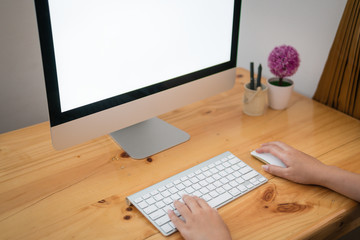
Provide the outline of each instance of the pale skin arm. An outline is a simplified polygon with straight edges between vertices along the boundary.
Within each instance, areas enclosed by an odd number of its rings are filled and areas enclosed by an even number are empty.
[[[326,165],[315,158],[308,155],[281,142],[272,142],[263,144],[260,149],[255,150],[259,153],[270,153],[283,161],[287,168],[283,168],[272,165],[263,165],[264,170],[272,174],[298,183],[307,184],[314,184],[326,187],[346,196],[360,202],[360,174],[353,173],[339,168],[335,166]]]
[[[216,240],[220,239],[225,240],[231,240],[231,236],[229,231],[226,225],[219,214],[218,214],[217,210],[210,207],[205,200],[195,196],[184,195],[183,198],[184,203],[177,201],[173,202],[175,207],[183,217],[185,221],[176,216],[174,212],[170,210],[168,213],[171,220],[184,238],[184,239],[189,240]]]

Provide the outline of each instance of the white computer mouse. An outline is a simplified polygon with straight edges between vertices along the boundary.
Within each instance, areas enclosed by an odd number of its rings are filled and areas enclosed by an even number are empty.
[[[258,159],[259,160],[267,164],[276,165],[276,166],[285,167],[285,168],[287,167],[281,160],[270,153],[257,153],[255,150],[251,152],[251,155]]]

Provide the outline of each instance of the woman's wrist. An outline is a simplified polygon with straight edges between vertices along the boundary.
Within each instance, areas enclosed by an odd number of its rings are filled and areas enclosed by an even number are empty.
[[[317,180],[318,181],[317,185],[319,185],[332,189],[334,184],[334,177],[335,177],[340,173],[338,172],[342,170],[341,169],[335,166],[329,165],[325,165],[320,169],[319,174],[319,176]]]
[[[323,164],[318,167],[313,175],[314,177],[314,183],[312,184],[328,187],[330,183],[331,176],[336,169],[335,169],[336,167],[328,165]]]

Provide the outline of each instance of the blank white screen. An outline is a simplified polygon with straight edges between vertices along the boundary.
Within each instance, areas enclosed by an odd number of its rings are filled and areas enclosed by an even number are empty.
[[[61,105],[62,112],[157,83],[202,69],[229,61],[231,53],[232,27],[234,1],[226,0],[133,0],[126,1],[112,0],[50,0],[49,4]]]

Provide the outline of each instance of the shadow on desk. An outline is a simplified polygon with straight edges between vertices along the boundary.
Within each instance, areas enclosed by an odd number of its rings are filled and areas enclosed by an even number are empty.
[[[350,232],[344,236],[339,239],[340,240],[358,240],[360,236],[360,227],[359,227],[354,230]]]

